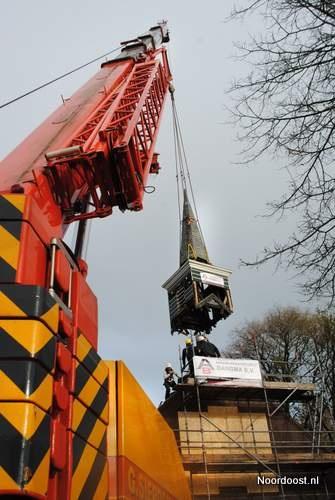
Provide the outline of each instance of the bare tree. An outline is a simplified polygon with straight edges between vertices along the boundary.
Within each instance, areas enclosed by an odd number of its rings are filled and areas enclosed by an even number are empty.
[[[252,64],[252,71],[245,79],[234,83],[233,88],[237,101],[234,113],[237,120],[242,126],[241,138],[247,142],[244,151],[246,163],[252,161],[268,152],[285,158],[290,178],[288,190],[281,199],[271,204],[271,213],[279,215],[293,210],[298,216],[297,230],[283,243],[278,243],[272,248],[266,248],[255,262],[244,262],[248,265],[257,265],[277,257],[280,263],[285,262],[303,275],[303,290],[308,297],[326,297],[329,305],[335,301],[335,168],[335,2],[331,0],[245,0],[240,9],[236,8],[232,17],[261,15],[264,22],[264,36],[251,39],[248,44],[240,47],[241,55]]]
[[[313,337],[315,357],[315,363],[317,363],[322,370],[323,379],[318,382],[323,384],[326,405],[332,418],[334,424],[335,410],[335,317],[330,314],[320,314],[316,316],[315,329],[315,333]]]
[[[308,373],[310,380],[313,375],[312,365],[315,366],[311,353],[311,341],[315,328],[315,320],[313,315],[301,311],[295,308],[277,308],[265,315],[262,320],[248,322],[243,326],[235,330],[235,341],[224,350],[223,355],[229,357],[259,359],[263,370],[270,378],[278,380],[289,381],[295,380]]]
[[[335,317],[331,314],[308,312],[302,311],[296,308],[278,308],[269,312],[260,321],[251,321],[236,329],[233,342],[223,350],[222,355],[226,357],[258,359],[267,379],[287,382],[300,381],[314,383],[322,395],[322,421],[324,429],[333,433],[335,428]],[[295,420],[307,429],[313,426],[310,415],[305,408],[295,404],[286,406],[286,410]]]

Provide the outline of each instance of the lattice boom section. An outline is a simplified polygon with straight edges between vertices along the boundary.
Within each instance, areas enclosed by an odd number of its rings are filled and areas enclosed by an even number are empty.
[[[168,78],[159,60],[153,60],[148,62],[140,63],[134,67],[131,77],[122,95],[118,101],[118,105],[104,131],[111,133],[111,141],[113,149],[122,148],[129,146],[129,151],[131,159],[138,174],[142,177],[150,166],[153,153],[153,147],[156,137],[159,122],[168,84]]]
[[[90,117],[88,121],[81,129],[78,134],[71,142],[69,146],[84,146],[89,140],[94,133],[94,137],[98,126],[104,117],[107,111],[110,107],[116,98],[118,93],[114,91],[114,92],[105,99],[99,107]]]
[[[62,206],[67,222],[92,217],[103,217],[112,213],[112,206],[118,206],[122,210],[141,210],[145,186],[153,162],[154,164],[152,171],[157,173],[158,169],[154,148],[156,140],[164,102],[171,77],[165,53],[163,53],[161,61],[158,57],[141,62],[136,62],[130,71],[119,84],[102,102],[82,127],[78,129],[65,149],[49,153],[47,172],[57,202]],[[87,212],[81,207],[85,206],[87,197],[91,197],[93,210]]]

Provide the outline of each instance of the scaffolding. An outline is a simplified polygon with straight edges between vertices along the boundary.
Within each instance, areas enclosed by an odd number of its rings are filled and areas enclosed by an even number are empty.
[[[325,429],[323,424],[324,406],[324,389],[321,369],[319,375],[313,370],[299,371],[290,366],[275,366],[274,372],[264,375],[261,383],[241,384],[235,380],[207,381],[187,377],[188,368],[181,368],[181,378],[174,394],[159,409],[174,431],[185,469],[190,481],[193,500],[212,500],[220,498],[259,499],[267,500],[274,497],[289,500],[306,498],[317,500],[335,498],[335,464],[335,430]]]

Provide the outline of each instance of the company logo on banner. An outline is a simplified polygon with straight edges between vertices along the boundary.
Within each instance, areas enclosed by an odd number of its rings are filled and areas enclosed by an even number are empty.
[[[208,357],[194,356],[194,360],[195,376],[198,377],[210,379],[231,379],[254,380],[262,381],[262,377],[259,362],[255,360],[241,359],[216,358]]]

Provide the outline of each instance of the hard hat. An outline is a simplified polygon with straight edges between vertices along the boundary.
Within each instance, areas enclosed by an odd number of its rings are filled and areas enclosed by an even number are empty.
[[[188,337],[185,341],[186,346],[187,345],[191,345],[192,344],[192,340],[189,338]]]
[[[172,368],[172,367],[171,363],[166,363],[166,368]]]
[[[199,341],[201,341],[205,340],[205,337],[201,335],[197,336],[197,340],[196,338],[197,342]]]

